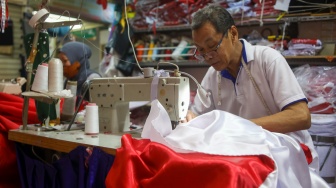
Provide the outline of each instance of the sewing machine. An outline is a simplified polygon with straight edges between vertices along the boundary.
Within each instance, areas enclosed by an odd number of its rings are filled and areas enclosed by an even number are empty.
[[[130,131],[129,102],[134,101],[150,101],[154,99],[158,99],[168,113],[174,127],[180,120],[185,119],[188,110],[190,99],[190,95],[189,78],[185,77],[157,77],[159,78],[151,77],[147,78],[139,77],[111,77],[109,78],[96,78],[91,80],[89,88],[90,102],[96,103],[99,108],[99,128],[100,132],[122,133],[120,132]]]

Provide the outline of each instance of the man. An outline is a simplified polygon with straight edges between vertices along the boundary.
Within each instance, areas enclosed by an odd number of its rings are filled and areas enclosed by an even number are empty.
[[[238,30],[231,15],[222,7],[218,5],[210,5],[194,13],[192,24],[192,37],[196,47],[195,54],[196,58],[211,65],[201,83],[202,87],[209,91],[213,100],[211,105],[208,109],[201,103],[200,99],[196,97],[186,119],[189,121],[198,115],[217,109],[232,113],[249,120],[269,131],[288,134],[299,142],[308,145],[310,150],[315,150],[307,130],[311,124],[310,114],[307,104],[307,100],[285,58],[278,52],[270,47],[260,46],[253,46],[245,40],[238,38]],[[251,78],[242,64],[246,62],[247,68],[253,78]],[[252,79],[256,82],[254,86]]]

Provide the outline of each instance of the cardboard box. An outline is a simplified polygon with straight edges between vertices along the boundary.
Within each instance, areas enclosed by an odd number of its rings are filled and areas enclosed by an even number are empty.
[[[15,83],[9,82],[4,82],[6,81],[0,82],[0,92],[4,92],[5,93],[18,95],[22,93],[22,88],[21,90],[22,84],[23,86],[26,82],[26,79],[21,77],[17,77],[19,78],[16,78]]]
[[[328,44],[324,44],[322,49],[319,54],[320,55],[324,55],[328,56],[332,55],[336,55],[336,44],[330,43],[326,43]]]
[[[9,82],[2,82],[4,83],[0,83],[0,92],[2,92],[10,94],[17,94],[15,95],[21,94],[22,90],[21,91],[21,87],[18,83],[14,84]]]

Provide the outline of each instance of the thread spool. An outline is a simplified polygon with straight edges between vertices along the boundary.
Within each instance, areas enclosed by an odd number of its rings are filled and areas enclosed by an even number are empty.
[[[71,116],[75,113],[76,103],[76,99],[77,85],[77,81],[68,81],[66,85],[66,89],[70,90],[73,95],[73,97],[69,98],[65,98],[62,110],[62,115],[67,115]]]
[[[34,91],[43,92],[47,92],[48,90],[48,65],[47,63],[43,63],[39,65],[38,66],[31,89]]]
[[[187,47],[188,43],[186,40],[181,40],[179,44],[175,49],[172,54],[172,58],[175,60],[180,60],[184,58],[181,55],[185,48]]]
[[[85,134],[90,135],[95,135],[99,133],[99,122],[98,105],[97,107],[96,103],[88,103],[90,104],[86,105],[85,123]]]
[[[144,45],[142,44],[138,44],[140,45],[137,45],[136,49],[138,61],[142,61],[143,58],[142,58],[144,51],[144,49],[143,51]]]
[[[63,65],[60,59],[56,58],[52,58],[49,62],[48,81],[49,82],[48,89],[49,92],[58,92],[63,90]]]

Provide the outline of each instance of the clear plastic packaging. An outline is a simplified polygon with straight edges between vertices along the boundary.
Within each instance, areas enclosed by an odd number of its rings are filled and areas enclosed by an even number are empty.
[[[332,66],[309,66],[308,64],[292,69],[300,85],[308,100],[308,106],[311,112],[317,114],[331,114],[336,112],[336,67]]]

